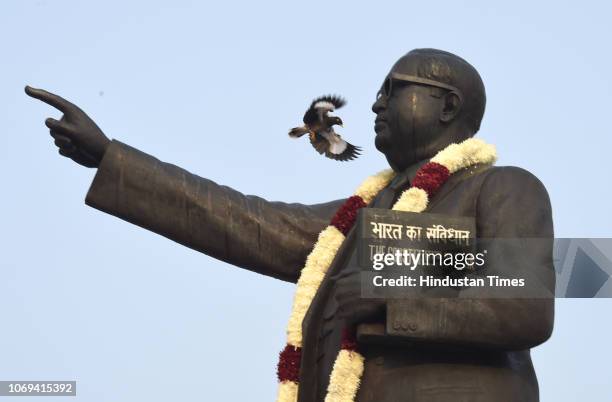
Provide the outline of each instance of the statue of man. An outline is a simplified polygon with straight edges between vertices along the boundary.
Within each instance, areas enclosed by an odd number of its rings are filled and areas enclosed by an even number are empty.
[[[334,360],[340,347],[341,332],[347,323],[358,325],[358,343],[366,364],[356,399],[360,402],[441,401],[538,401],[538,386],[529,351],[549,338],[553,327],[553,299],[498,298],[494,299],[447,298],[361,299],[359,272],[347,268],[356,248],[355,229],[349,231],[303,322],[303,341],[298,402],[323,402]],[[62,111],[62,119],[45,120],[60,154],[97,171],[86,199],[86,204],[150,230],[189,247],[239,267],[295,283],[306,258],[318,236],[344,199],[316,205],[288,204],[245,195],[157,159],[116,140],[110,140],[82,110],[59,96],[26,86],[26,93]],[[451,53],[433,49],[416,49],[399,58],[385,79],[372,109],[375,114],[376,148],[383,153],[396,176],[368,207],[389,208],[410,183],[419,167],[447,146],[476,135],[485,109],[485,89],[478,72],[466,61]],[[429,203],[426,212],[474,218],[478,238],[553,238],[551,208],[546,190],[537,178],[521,168],[477,166],[455,172]],[[528,264],[530,270],[546,284],[554,283],[551,243],[524,243],[521,249],[490,261],[496,272],[512,272],[520,265]]]

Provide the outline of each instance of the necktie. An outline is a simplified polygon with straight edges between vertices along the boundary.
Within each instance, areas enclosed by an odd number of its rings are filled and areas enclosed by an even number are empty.
[[[386,188],[381,191],[372,204],[371,207],[385,209],[390,209],[403,191],[409,187],[411,182],[419,168],[429,160],[424,160],[415,164],[396,176]]]
[[[398,198],[404,188],[408,186],[410,181],[407,176],[402,174],[393,179],[390,185],[383,189],[377,197],[373,203],[372,207],[378,208],[387,209],[391,208],[396,199]]]

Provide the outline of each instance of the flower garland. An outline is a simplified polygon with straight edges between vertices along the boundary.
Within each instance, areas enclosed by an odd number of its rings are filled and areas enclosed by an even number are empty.
[[[368,178],[361,184],[355,193],[339,208],[328,226],[320,233],[312,251],[308,256],[298,281],[292,309],[287,329],[287,344],[279,357],[278,370],[279,388],[277,402],[297,402],[302,341],[302,321],[322,281],[345,237],[354,224],[358,210],[368,205],[381,190],[387,186],[394,176],[394,172],[389,169]],[[459,144],[451,144],[437,154],[417,171],[410,188],[403,192],[392,209],[398,211],[421,212],[425,210],[431,198],[453,173],[464,168],[480,164],[492,164],[496,159],[495,148],[478,139],[470,138]],[[345,329],[342,339],[341,349],[334,363],[326,396],[325,402],[351,402],[355,399],[364,368],[364,357],[358,352],[354,334]]]

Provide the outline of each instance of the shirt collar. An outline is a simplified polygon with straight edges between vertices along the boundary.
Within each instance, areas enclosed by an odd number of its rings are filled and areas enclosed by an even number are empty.
[[[429,161],[429,159],[425,159],[414,164],[409,167],[395,176],[389,185],[389,187],[395,190],[404,189],[402,188],[408,187],[414,178],[419,168]]]

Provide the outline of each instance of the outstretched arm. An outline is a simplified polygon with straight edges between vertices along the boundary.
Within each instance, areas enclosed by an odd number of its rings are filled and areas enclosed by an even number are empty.
[[[267,201],[259,197],[244,195],[234,190],[188,172],[174,165],[162,162],[153,157],[117,141],[110,141],[93,121],[79,108],[61,97],[42,90],[26,87],[27,94],[55,107],[65,114],[60,120],[49,118],[45,122],[61,154],[84,166],[99,168],[86,198],[86,204],[162,235],[187,246],[234,265],[280,279],[295,282],[319,232],[325,227],[342,200],[316,205],[291,204]]]
[[[162,235],[189,247],[234,265],[280,279],[296,282],[307,255],[313,246],[319,232],[324,228],[341,201],[315,205],[291,204],[267,201],[257,196],[245,195],[228,187],[190,173],[174,165],[162,162],[153,157],[117,141],[112,141],[100,165],[86,198],[86,204]]]

